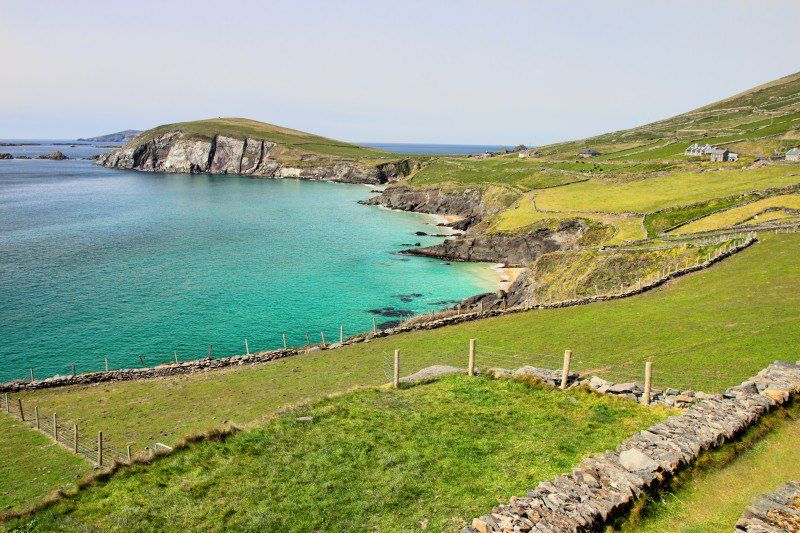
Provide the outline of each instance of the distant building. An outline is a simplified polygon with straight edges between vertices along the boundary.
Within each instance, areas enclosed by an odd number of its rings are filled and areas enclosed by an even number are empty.
[[[733,152],[729,152],[728,157],[728,161],[730,162],[734,162],[738,161],[738,153]]]
[[[787,161],[800,162],[800,148],[794,148],[786,152],[785,160]]]
[[[684,151],[684,155],[691,156],[696,156],[700,157],[708,155],[709,151],[713,149],[708,143],[702,146],[697,143],[695,143],[690,146]]]
[[[528,148],[519,152],[519,157],[521,158],[532,157],[536,157],[540,156],[540,154],[537,150],[532,148]]]
[[[601,153],[596,151],[592,149],[588,149],[588,150],[581,151],[578,155],[580,156],[578,157],[586,158],[593,157],[601,155]]]

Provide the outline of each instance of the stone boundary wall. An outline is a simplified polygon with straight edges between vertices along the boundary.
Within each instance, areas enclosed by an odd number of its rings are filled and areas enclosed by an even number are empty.
[[[751,505],[745,508],[743,515],[734,526],[734,532],[771,533],[794,531],[800,531],[800,483],[791,481],[782,485],[771,493],[762,495]]]
[[[165,364],[153,367],[90,372],[73,375],[59,375],[35,381],[16,380],[0,383],[0,393],[25,391],[49,388],[107,382],[126,381],[195,373],[227,367],[266,362],[325,349],[336,349],[340,347],[398,334],[420,330],[431,330],[480,319],[535,310],[569,307],[623,298],[645,292],[658,287],[677,277],[706,268],[754,244],[757,240],[752,236],[741,244],[702,263],[671,272],[666,276],[621,293],[575,299],[544,305],[517,307],[505,309],[495,308],[482,311],[474,311],[399,326],[355,335],[348,338],[342,343],[276,350],[260,351],[252,354],[213,359],[206,358],[178,363]],[[495,293],[485,293],[471,298],[477,298]]]
[[[524,497],[512,497],[508,504],[496,507],[493,512],[475,519],[461,533],[516,532],[581,532],[602,530],[616,518],[628,510],[645,491],[655,490],[683,468],[697,460],[703,451],[715,448],[741,434],[771,409],[785,403],[800,391],[800,366],[777,360],[753,378],[720,394],[696,403],[681,413],[635,434],[618,445],[615,451],[608,451],[583,460],[572,472],[541,483]]]

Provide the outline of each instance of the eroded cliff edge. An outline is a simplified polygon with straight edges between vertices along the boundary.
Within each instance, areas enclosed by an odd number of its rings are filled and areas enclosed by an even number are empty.
[[[187,134],[181,131],[170,131],[143,142],[135,143],[99,156],[96,164],[111,168],[176,173],[234,174],[257,177],[310,179],[349,183],[383,184],[395,181],[411,173],[418,163],[410,159],[401,159],[384,162],[379,162],[321,156],[313,153],[299,155],[294,161],[278,157],[279,144],[269,140],[247,137],[241,138],[219,134],[208,139]]]

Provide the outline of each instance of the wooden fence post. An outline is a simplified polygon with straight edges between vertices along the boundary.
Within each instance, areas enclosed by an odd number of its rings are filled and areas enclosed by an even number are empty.
[[[20,412],[20,418],[24,423],[25,419],[22,403],[21,398],[18,397],[18,408]]]
[[[475,376],[475,338],[469,340],[469,348],[468,371],[468,376]]]
[[[176,349],[175,351],[174,349],[174,359],[176,364],[180,363],[179,362]]]
[[[103,466],[103,435],[102,431],[98,431],[98,437],[97,441],[98,443],[97,460],[98,466]]]
[[[561,385],[560,388],[565,390],[567,386],[570,364],[572,352],[568,349],[564,351],[564,356]]]
[[[208,359],[212,359],[213,348],[213,344],[210,344],[209,346],[209,350]]]
[[[35,422],[35,426],[37,430],[40,430],[40,422],[38,406],[35,406],[34,409]]]
[[[132,458],[131,451],[131,445],[126,445],[127,462],[130,463]]]
[[[285,351],[287,348],[287,344],[285,331],[283,334],[282,332],[283,343],[283,347]]]
[[[146,367],[144,359],[142,355],[138,355],[142,368],[144,368]]]
[[[324,336],[324,331],[321,331],[321,336],[323,348],[326,344],[325,335]]]
[[[399,388],[400,366],[400,350],[396,349],[394,352],[394,365],[393,382],[393,386],[395,389]]]
[[[479,314],[482,315],[483,313],[483,300],[479,301]]]
[[[644,390],[643,403],[646,405],[650,405],[651,397],[651,388],[652,366],[652,362],[648,361],[645,365],[645,379]]]
[[[73,424],[73,445],[74,453],[78,454],[79,453],[78,440],[78,428],[77,424]]]
[[[377,326],[376,319],[373,315],[372,319],[373,321],[373,332],[377,332]]]
[[[343,344],[343,325],[340,325],[340,344]]]
[[[109,370],[108,358],[106,356],[105,361],[105,371],[108,372]]]
[[[310,336],[308,332],[306,332],[307,344],[307,346],[311,347],[310,346]]]
[[[248,340],[246,338],[244,339],[245,343],[246,351],[246,355],[248,356],[250,355],[249,348]]]
[[[34,376],[34,369],[32,368],[30,368],[30,380],[31,382],[35,381]]]
[[[6,413],[10,413],[9,398],[9,396],[7,392],[5,394],[5,409]]]
[[[53,415],[53,431],[54,441],[55,439],[57,443],[58,441],[58,432],[57,415],[55,412]]]

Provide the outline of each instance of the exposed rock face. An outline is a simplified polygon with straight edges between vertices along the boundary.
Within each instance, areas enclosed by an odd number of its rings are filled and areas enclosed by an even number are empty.
[[[481,191],[470,189],[451,191],[438,188],[428,189],[418,189],[406,186],[392,186],[383,191],[381,195],[365,201],[365,205],[380,205],[393,209],[435,214],[445,214],[458,215],[466,217],[481,217],[487,214],[488,208],[483,204]]]
[[[64,160],[69,159],[69,158],[59,151],[55,151],[51,153],[46,155],[40,155],[36,157],[37,159],[60,160]]]
[[[277,144],[270,141],[251,138],[238,138],[219,135],[210,140],[187,135],[180,131],[172,131],[144,143],[131,147],[126,147],[98,156],[97,164],[112,168],[165,172],[188,173],[235,174],[260,177],[312,179],[351,183],[381,184],[397,180],[405,176],[415,168],[416,163],[409,160],[394,161],[372,166],[362,165],[353,160],[324,158],[310,155],[304,160],[302,165],[293,165],[270,156]]]
[[[575,248],[579,240],[589,228],[581,219],[567,220],[556,229],[540,229],[530,233],[489,233],[459,237],[431,247],[411,250],[407,253],[452,260],[487,262],[503,262],[510,266],[527,266],[544,253]]]
[[[8,153],[0,153],[0,159],[13,159],[13,158],[12,154]]]

